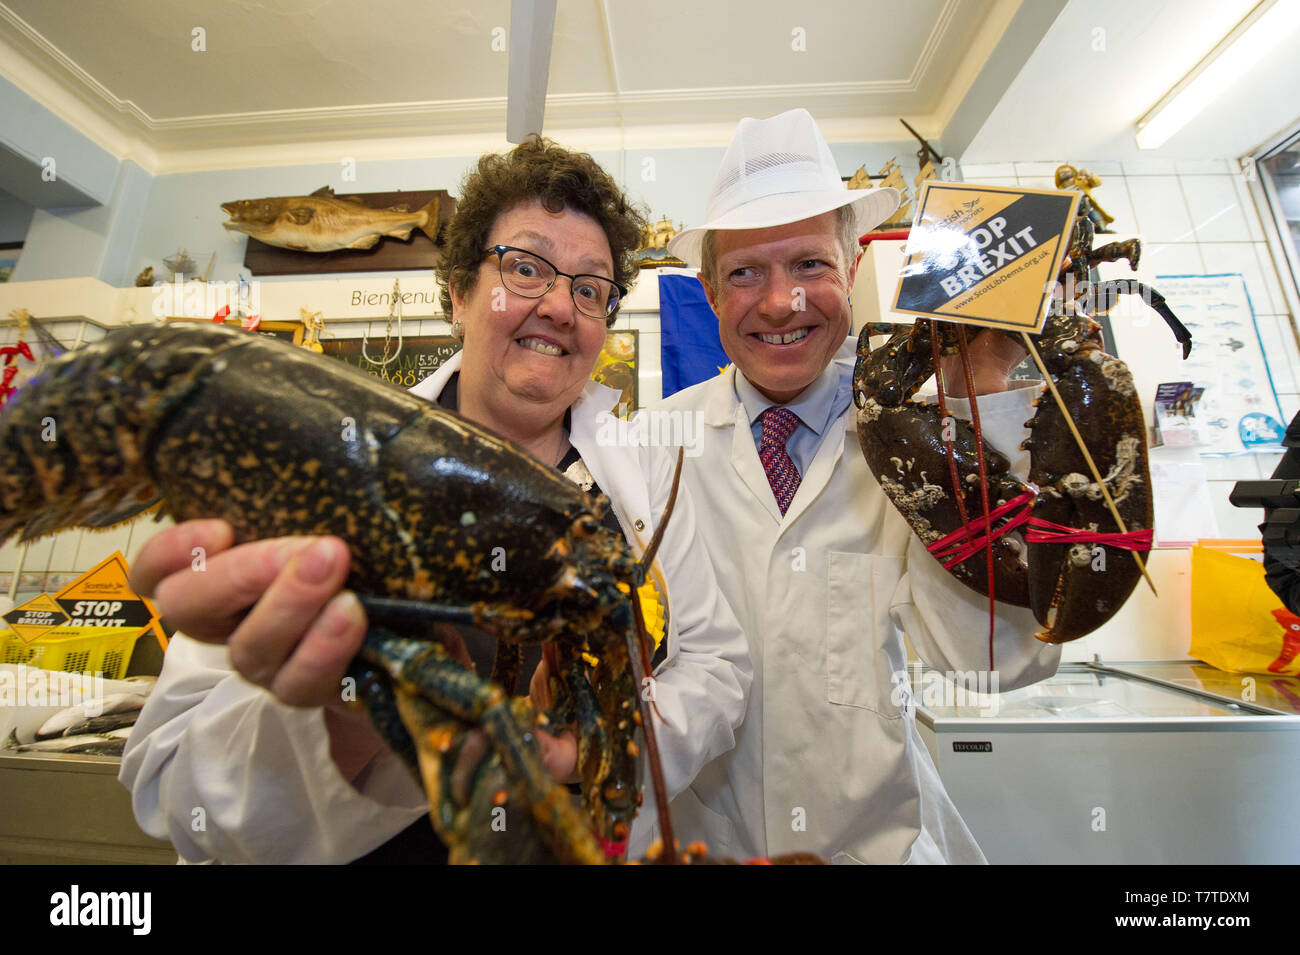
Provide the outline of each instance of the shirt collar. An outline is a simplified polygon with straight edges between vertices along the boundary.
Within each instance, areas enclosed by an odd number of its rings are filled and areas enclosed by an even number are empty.
[[[833,360],[817,379],[807,387],[793,400],[782,406],[794,412],[802,423],[818,434],[822,434],[834,416],[834,407],[840,387],[841,370]],[[751,426],[766,409],[775,406],[773,402],[758,391],[737,368],[735,376],[735,387],[738,399],[744,407],[747,419]]]

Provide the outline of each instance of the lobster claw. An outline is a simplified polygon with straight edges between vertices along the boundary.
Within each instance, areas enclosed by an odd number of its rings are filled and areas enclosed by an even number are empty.
[[[1030,607],[1044,628],[1037,637],[1053,644],[1075,639],[1100,627],[1118,611],[1141,578],[1142,569],[1129,550],[1149,546],[1153,512],[1143,419],[1132,377],[1124,363],[1102,351],[1098,327],[1081,308],[1054,308],[1039,339],[1044,362],[1081,435],[1088,435],[1091,465],[1054,400],[1039,399],[1024,448],[1031,453],[1027,484],[1011,474],[1008,460],[992,448],[984,447],[992,536],[985,525],[978,449],[983,439],[969,423],[944,413],[940,406],[910,399],[932,372],[938,350],[929,323],[920,323],[874,351],[865,351],[861,338],[855,372],[859,440],[868,465],[890,499],[922,541],[955,577],[979,592],[1011,604]],[[992,551],[992,579],[990,574],[987,549]],[[1105,499],[1103,483],[1116,510]],[[1094,463],[1101,480],[1091,477]]]

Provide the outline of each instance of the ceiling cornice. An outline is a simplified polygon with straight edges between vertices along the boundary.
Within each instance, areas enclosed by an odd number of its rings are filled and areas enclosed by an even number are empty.
[[[343,156],[358,162],[393,160],[455,158],[509,149],[502,126],[492,132],[336,140],[190,149],[171,149],[160,153],[155,175],[217,170],[315,164],[337,164]],[[610,152],[678,148],[725,148],[735,133],[735,120],[721,122],[642,124],[632,126],[566,127],[562,132],[565,147],[588,152]],[[818,118],[818,125],[828,142],[896,142],[901,138],[896,118]]]
[[[314,162],[337,162],[340,154],[361,159],[455,156],[504,146],[505,96],[154,118],[132,101],[119,98],[1,2],[0,5],[0,73],[37,101],[118,158],[134,160],[153,174]],[[953,23],[959,0],[946,0],[909,75],[906,79],[781,85],[761,84],[691,89],[615,90],[590,93],[551,94],[547,99],[547,132],[561,134],[574,147],[601,149],[725,145],[733,134],[735,118],[777,101],[809,108],[831,141],[897,141],[897,109],[879,106],[877,116],[863,115],[865,100],[917,93]],[[938,137],[1022,0],[999,0],[971,42],[967,44],[942,97],[928,113],[910,114],[908,119],[926,137]]]
[[[0,3],[0,74],[34,100],[117,158],[133,160],[151,171],[157,161],[156,151],[130,130],[120,118],[107,114],[101,104],[87,99],[77,87],[51,70],[42,68],[31,59],[29,46],[6,31],[12,13]]]

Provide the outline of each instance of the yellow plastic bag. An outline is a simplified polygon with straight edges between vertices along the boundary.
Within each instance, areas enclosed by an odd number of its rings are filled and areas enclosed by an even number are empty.
[[[1229,672],[1294,675],[1300,673],[1300,618],[1288,611],[1266,583],[1262,563],[1201,546],[1195,546],[1192,553],[1191,618],[1191,643],[1189,654],[1216,668]]]

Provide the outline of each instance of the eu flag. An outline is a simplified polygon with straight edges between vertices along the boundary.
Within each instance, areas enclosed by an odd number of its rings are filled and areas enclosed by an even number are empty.
[[[659,278],[661,336],[661,362],[664,399],[692,385],[715,376],[730,363],[720,343],[717,319],[709,305],[700,282],[694,276],[661,274]]]

